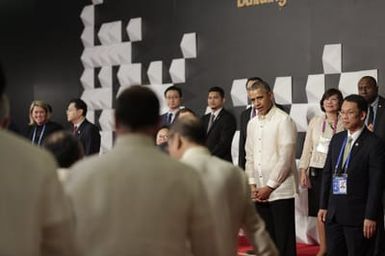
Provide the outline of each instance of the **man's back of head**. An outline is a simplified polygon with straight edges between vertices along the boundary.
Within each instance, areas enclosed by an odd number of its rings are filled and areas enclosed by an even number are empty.
[[[172,125],[170,129],[169,136],[171,136],[174,134],[179,134],[191,142],[199,145],[204,146],[206,142],[206,132],[203,124],[199,118],[194,116],[185,116],[181,117]]]
[[[148,88],[140,86],[132,86],[121,93],[118,98],[116,102],[115,117],[116,125],[116,129],[118,133],[133,132],[140,132],[147,131],[155,133],[159,122],[159,101],[156,95]]]

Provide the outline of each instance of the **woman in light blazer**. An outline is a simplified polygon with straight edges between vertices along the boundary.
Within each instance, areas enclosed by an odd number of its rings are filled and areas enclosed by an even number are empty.
[[[325,164],[329,143],[333,135],[343,130],[343,125],[339,113],[343,100],[342,93],[337,89],[331,88],[324,93],[320,102],[321,109],[325,114],[321,116],[317,116],[311,119],[307,130],[299,167],[301,175],[300,178],[300,182],[301,186],[308,189],[308,216],[317,217],[319,207],[322,176],[322,171]],[[322,223],[317,220],[317,226],[320,242],[320,248],[317,256],[326,255],[326,244],[324,223]]]

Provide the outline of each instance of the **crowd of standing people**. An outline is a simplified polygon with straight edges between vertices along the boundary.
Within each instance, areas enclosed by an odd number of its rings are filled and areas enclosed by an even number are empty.
[[[296,255],[295,216],[294,199],[300,185],[309,190],[309,216],[317,217],[320,242],[319,255],[384,255],[384,216],[383,207],[385,155],[385,117],[383,113],[385,99],[378,95],[378,87],[375,79],[367,76],[361,78],[357,86],[359,95],[350,95],[344,98],[338,89],[327,89],[320,101],[321,115],[310,120],[298,168],[296,162],[297,130],[294,122],[281,106],[275,104],[274,95],[268,83],[258,77],[249,78],[245,86],[251,105],[241,114],[238,167],[232,164],[231,146],[237,126],[235,116],[225,108],[225,91],[220,87],[209,88],[207,99],[210,112],[200,117],[189,108],[182,108],[182,90],[174,85],[163,92],[169,109],[163,116],[159,114],[160,103],[154,92],[142,86],[133,86],[123,91],[117,99],[114,113],[116,140],[112,151],[99,155],[100,137],[99,128],[86,119],[87,105],[80,99],[72,99],[67,106],[67,121],[72,124],[73,131],[63,131],[63,127],[51,120],[52,108],[42,101],[34,101],[29,109],[30,121],[24,139],[6,130],[9,120],[9,104],[4,94],[5,80],[0,71],[0,156],[2,167],[0,174],[0,193],[3,206],[0,222],[0,255],[167,255],[236,256],[238,232],[242,229],[253,246],[253,253],[257,255]]]

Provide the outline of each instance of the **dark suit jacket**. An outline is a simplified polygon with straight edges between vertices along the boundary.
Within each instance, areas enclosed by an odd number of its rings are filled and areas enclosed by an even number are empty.
[[[51,134],[57,131],[63,130],[63,127],[59,124],[55,122],[51,121],[48,121],[45,125],[45,130],[43,135],[42,136],[41,143],[43,143],[46,138]],[[41,131],[43,128],[43,126],[31,125],[29,125],[25,133],[26,138],[28,138],[31,142],[32,140],[35,128],[38,128],[37,135],[39,135]],[[36,137],[38,138],[34,138],[36,143],[39,138],[39,136]]]
[[[327,216],[327,221],[333,220],[339,224],[353,226],[362,226],[364,219],[377,220],[383,218],[383,214],[381,202],[384,174],[385,162],[385,144],[374,134],[365,128],[352,147],[350,164],[347,171],[348,176],[347,185],[347,195],[333,195],[332,188],[332,177],[334,173],[337,160],[344,140],[348,136],[346,131],[341,132],[333,136],[330,144],[327,158],[323,173],[323,177],[321,193],[320,209],[328,209]]]
[[[239,156],[238,165],[243,169],[245,169],[245,165],[246,161],[245,156],[246,156],[245,149],[245,145],[247,133],[247,126],[250,119],[252,107],[249,107],[241,113],[240,122],[240,128],[239,147]]]
[[[161,115],[160,116],[160,126],[167,126],[165,125],[169,126],[175,121],[175,117],[172,118],[174,118],[171,123],[168,123],[168,119],[167,121],[168,116],[168,112],[165,113]],[[176,113],[175,114],[176,116]]]
[[[101,139],[98,127],[95,125],[91,123],[86,119],[85,119],[77,130],[75,134],[75,135],[80,141],[83,146],[84,152],[86,156],[94,154],[99,153],[100,149],[100,143]]]
[[[374,129],[374,133],[379,137],[385,141],[385,98],[379,96],[378,108],[377,109],[375,120]]]
[[[212,154],[230,162],[232,162],[231,151],[231,147],[233,136],[235,132],[236,128],[236,119],[231,113],[224,109],[222,109],[218,115],[211,128],[207,135],[207,139],[206,144]],[[210,115],[212,114],[207,114],[202,117],[202,121],[206,131],[209,123]]]

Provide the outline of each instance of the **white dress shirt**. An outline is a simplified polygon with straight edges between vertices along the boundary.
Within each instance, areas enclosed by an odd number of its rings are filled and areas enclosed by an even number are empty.
[[[246,153],[246,164],[245,168],[246,172],[249,177],[249,184],[254,184],[258,187],[268,186],[274,189],[269,198],[269,201],[292,198],[294,197],[297,191],[297,175],[295,160],[295,150],[297,134],[296,128],[294,123],[288,115],[283,111],[273,106],[265,116],[259,116],[249,121],[247,129],[247,135],[245,147]]]
[[[74,251],[74,229],[73,214],[70,205],[69,199],[65,196],[64,191],[56,175],[56,165],[52,156],[45,151],[10,133],[0,129],[0,161],[1,165],[0,178],[0,200],[1,204],[0,217],[0,255],[35,256],[45,255],[70,256],[76,255]]]

